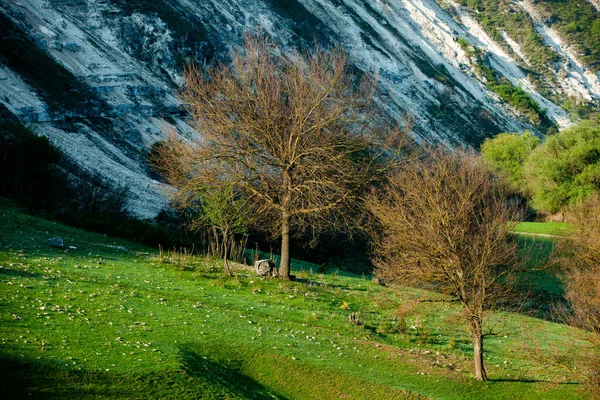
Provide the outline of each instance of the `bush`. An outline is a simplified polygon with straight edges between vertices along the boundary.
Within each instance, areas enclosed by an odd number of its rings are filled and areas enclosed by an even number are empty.
[[[596,122],[588,121],[553,136],[548,137],[546,141],[534,150],[525,163],[524,168],[524,178],[528,187],[532,194],[532,205],[535,209],[553,213],[560,211],[567,206],[575,204],[600,190],[600,126]]]
[[[513,190],[523,193],[527,192],[523,178],[523,165],[532,152],[539,144],[540,140],[527,131],[522,134],[512,133],[503,133],[491,138],[485,140],[481,148],[483,158],[487,165],[495,170],[504,174],[512,186]]]
[[[50,207],[56,201],[59,170],[58,166],[61,159],[61,152],[49,142],[47,138],[36,135],[27,127],[17,122],[5,122],[0,124],[0,170],[4,173],[0,181],[0,196],[14,199],[31,209],[37,210]]]

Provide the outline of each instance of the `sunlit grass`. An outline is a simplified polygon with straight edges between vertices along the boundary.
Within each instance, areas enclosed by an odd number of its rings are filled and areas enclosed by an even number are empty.
[[[520,233],[539,234],[548,235],[563,236],[568,234],[572,231],[573,227],[569,223],[552,222],[521,222],[515,227],[514,231]]]
[[[365,278],[318,273],[318,266],[298,262],[296,283],[255,276],[251,270],[238,268],[233,280],[224,276],[220,262],[195,256],[185,266],[160,262],[157,251],[114,238],[89,233],[26,215],[5,203],[0,205],[0,357],[0,389],[7,398],[33,397],[38,398],[303,398],[323,399],[352,398],[377,399],[424,397],[453,399],[582,398],[575,374],[560,367],[572,352],[574,340],[565,326],[513,313],[492,314],[489,326],[494,326],[498,335],[486,338],[486,361],[491,382],[476,382],[471,371],[471,346],[467,332],[460,319],[460,310],[454,303],[432,302],[414,306],[423,296],[442,301],[441,295],[416,289],[379,286]],[[66,244],[77,248],[66,251],[45,245],[47,238],[62,235]],[[414,311],[402,314],[398,307]]]

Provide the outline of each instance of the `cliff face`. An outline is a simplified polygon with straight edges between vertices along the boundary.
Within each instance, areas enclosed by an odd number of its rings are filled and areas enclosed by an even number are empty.
[[[476,146],[485,138],[502,131],[543,130],[552,122],[559,127],[569,126],[572,117],[558,105],[564,97],[596,108],[600,100],[599,73],[580,60],[576,50],[550,25],[544,22],[544,12],[528,0],[510,2],[510,6],[526,17],[539,36],[542,50],[551,54],[552,62],[535,75],[533,58],[509,32],[500,31],[501,41],[492,38],[478,20],[479,15],[472,9],[451,1],[417,0],[207,0],[0,0],[0,101],[9,111],[60,147],[71,160],[86,172],[105,177],[113,185],[130,189],[129,209],[139,217],[152,218],[164,205],[164,195],[158,183],[149,177],[144,158],[151,144],[162,138],[167,130],[190,131],[185,112],[177,98],[182,66],[188,61],[209,62],[239,45],[245,32],[261,30],[269,34],[285,49],[309,47],[316,42],[339,44],[348,51],[352,63],[361,71],[378,72],[383,93],[380,99],[399,120],[410,112],[414,121],[413,135],[418,140],[439,141],[449,146],[468,145]],[[520,87],[548,117],[545,123],[503,97],[501,88]],[[531,78],[543,74],[545,80]]]

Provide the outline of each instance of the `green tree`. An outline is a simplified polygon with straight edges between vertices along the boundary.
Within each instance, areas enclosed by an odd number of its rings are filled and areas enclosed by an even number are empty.
[[[514,133],[503,133],[489,139],[485,140],[481,148],[481,152],[484,160],[488,166],[500,173],[505,174],[513,189],[523,193],[527,192],[523,180],[523,165],[532,152],[539,144],[540,140],[527,131],[522,134]]]
[[[193,212],[190,224],[192,228],[201,229],[208,225],[221,237],[221,246],[216,246],[222,250],[224,268],[225,272],[231,277],[233,274],[229,265],[228,258],[229,253],[234,242],[234,238],[236,234],[246,234],[248,226],[251,222],[252,216],[248,206],[247,200],[240,196],[230,184],[225,184],[218,186],[205,185],[200,187],[195,191],[184,198],[189,201],[183,201],[182,205],[187,205],[189,210],[190,205],[196,204],[198,197],[200,210]]]
[[[527,181],[527,185],[532,193],[532,205],[535,209],[553,213],[557,212],[586,198],[600,189],[600,126],[596,123],[589,121],[585,121],[574,127],[547,138],[545,142],[534,150],[524,165],[524,177]]]

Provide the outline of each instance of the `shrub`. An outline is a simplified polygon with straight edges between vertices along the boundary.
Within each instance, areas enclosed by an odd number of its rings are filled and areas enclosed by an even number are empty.
[[[483,158],[487,165],[499,172],[505,174],[514,190],[525,193],[526,189],[523,179],[523,165],[532,152],[539,144],[540,140],[527,131],[521,134],[513,133],[503,133],[491,138],[485,140],[481,148]]]
[[[0,170],[4,173],[0,181],[0,195],[17,200],[29,208],[37,210],[48,207],[56,201],[58,177],[59,172],[58,165],[61,159],[61,152],[49,142],[47,138],[35,134],[27,127],[17,122],[5,122],[0,124]]]
[[[532,205],[535,209],[555,213],[569,205],[573,205],[600,190],[600,127],[596,122],[586,121],[577,126],[550,137],[541,145],[536,148],[528,158],[524,166],[524,177],[527,181],[527,185],[532,194]]]

